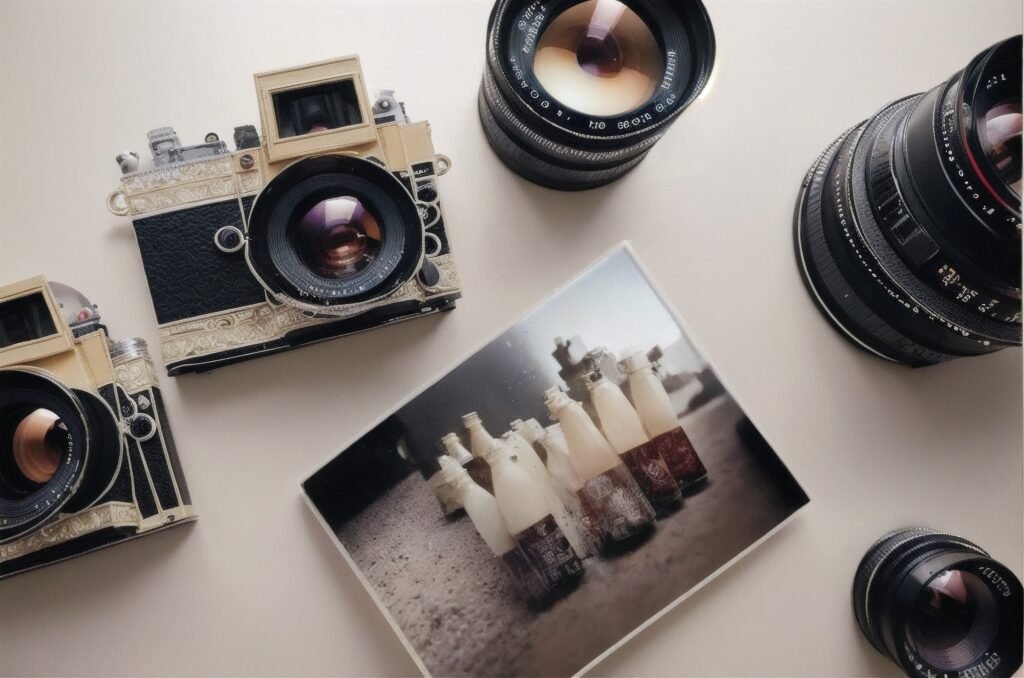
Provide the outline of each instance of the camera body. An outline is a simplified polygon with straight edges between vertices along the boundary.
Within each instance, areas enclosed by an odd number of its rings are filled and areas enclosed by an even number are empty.
[[[94,305],[73,289],[38,277],[0,288],[0,579],[155,532],[196,518],[174,444],[153,364],[141,339],[111,342]]]
[[[451,167],[447,158],[434,152],[428,122],[408,122],[403,105],[388,91],[380,92],[373,105],[367,96],[358,57],[349,57],[254,75],[262,125],[262,139],[253,126],[236,127],[234,152],[212,133],[198,146],[182,147],[170,127],[149,132],[154,167],[138,171],[138,156],[128,151],[117,157],[125,176],[107,201],[111,211],[132,218],[160,330],[162,354],[170,375],[203,370],[452,308],[461,291],[439,201],[437,178]]]

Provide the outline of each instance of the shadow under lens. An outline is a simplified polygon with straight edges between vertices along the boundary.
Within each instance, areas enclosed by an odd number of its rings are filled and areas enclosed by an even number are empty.
[[[991,591],[976,575],[959,570],[949,570],[932,579],[921,592],[917,599],[907,627],[907,635],[915,647],[917,654],[935,669],[954,671],[970,666],[996,641],[999,625],[999,609]]]
[[[649,27],[638,15],[618,0],[588,0],[570,8],[556,17],[541,35],[532,67],[540,84],[559,102],[582,113],[606,117],[621,114],[639,107],[652,97],[664,73],[664,55]]]

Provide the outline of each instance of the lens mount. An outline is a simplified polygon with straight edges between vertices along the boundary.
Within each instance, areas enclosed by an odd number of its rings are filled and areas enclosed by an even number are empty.
[[[253,205],[248,225],[246,256],[253,273],[268,292],[277,299],[308,312],[330,314],[333,307],[386,296],[411,279],[419,267],[424,252],[423,225],[416,203],[403,185],[391,173],[373,162],[350,156],[331,155],[305,158],[287,167],[264,187]]]
[[[1021,665],[1022,621],[1021,605],[1024,598],[1020,582],[1010,570],[990,557],[985,551],[965,539],[923,528],[909,528],[885,535],[868,550],[858,567],[853,586],[853,604],[855,615],[863,633],[878,651],[896,661],[908,675],[924,677],[959,671],[961,675],[1010,676]]]
[[[91,451],[88,416],[79,398],[70,390],[43,371],[19,368],[0,370],[0,542],[11,540],[33,529],[60,511],[70,500],[82,481]],[[28,478],[15,457],[19,425],[37,411],[51,413],[63,428],[63,434],[54,451],[59,453],[49,478],[44,480]]]

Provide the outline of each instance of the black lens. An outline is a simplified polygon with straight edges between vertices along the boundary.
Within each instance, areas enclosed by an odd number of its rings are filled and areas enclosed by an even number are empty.
[[[384,296],[412,278],[423,255],[423,226],[417,206],[409,191],[390,172],[371,162],[349,156],[320,156],[299,161],[275,177],[257,198],[250,215],[247,244],[249,261],[259,280],[271,291],[282,296],[282,300],[304,304],[314,310]]]
[[[983,354],[1021,343],[1021,303],[1020,202],[1012,191],[1019,191],[1019,131],[1012,111],[1021,109],[1020,63],[1021,39],[1018,35],[979,54],[965,69],[931,91],[891,103],[867,121],[850,130],[825,151],[805,179],[794,224],[797,255],[805,283],[828,319],[855,344],[881,357],[916,366],[928,365],[958,357]]]
[[[911,528],[890,533],[874,544],[861,561],[854,580],[853,595],[854,613],[863,633],[878,651],[896,661],[909,676],[933,676],[948,672],[997,678],[1012,675],[1022,664],[1022,603],[1024,596],[1020,583],[1013,573],[974,544],[961,538],[922,528]]]
[[[596,187],[617,179],[638,164],[670,124],[703,90],[711,73],[714,57],[714,37],[710,21],[700,0],[556,0],[547,4],[518,0],[498,0],[492,12],[488,30],[487,63],[479,98],[479,113],[490,146],[513,171],[538,184],[562,190],[578,190]]]

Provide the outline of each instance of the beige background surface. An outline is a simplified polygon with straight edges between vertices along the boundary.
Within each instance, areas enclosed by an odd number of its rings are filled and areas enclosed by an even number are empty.
[[[786,529],[596,668],[597,675],[896,675],[862,639],[850,613],[849,586],[858,559],[875,537],[893,527],[923,523],[964,534],[1022,572],[1021,352],[1017,350],[920,371],[896,368],[854,350],[826,325],[803,290],[795,266],[790,234],[794,198],[805,169],[835,135],[893,98],[932,87],[988,44],[1021,29],[1018,0],[708,0],[720,51],[709,95],[687,112],[639,169],[612,187],[577,195],[553,193],[518,180],[491,155],[478,126],[475,105],[488,3],[479,1],[179,2],[0,1],[0,271],[5,282],[40,273],[78,287],[98,303],[115,337],[139,335],[156,345],[157,329],[130,225],[106,212],[103,200],[119,179],[114,156],[125,147],[143,151],[148,128],[172,124],[187,144],[213,129],[228,139],[234,125],[259,121],[250,73],[355,52],[361,53],[369,87],[395,87],[415,118],[432,121],[436,147],[455,162],[440,187],[466,291],[456,312],[240,365],[212,374],[163,380],[170,415],[201,522],[0,583],[0,672],[7,674],[287,674],[402,675],[415,673],[414,665],[302,501],[297,482],[412,390],[420,388],[623,238],[630,239],[737,397],[811,495],[812,504]]]

